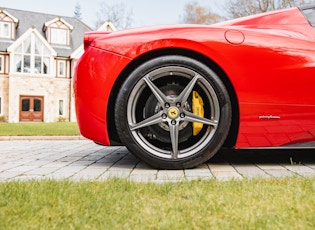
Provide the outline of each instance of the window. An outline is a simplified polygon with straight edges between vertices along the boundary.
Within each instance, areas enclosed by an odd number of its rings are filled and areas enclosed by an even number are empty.
[[[50,44],[55,45],[59,45],[68,46],[70,43],[70,34],[73,29],[73,26],[68,23],[64,20],[59,17],[45,23],[44,26],[43,30],[46,34],[47,39]]]
[[[22,102],[22,110],[23,112],[27,112],[30,111],[30,99],[23,99]]]
[[[64,114],[64,101],[63,100],[59,100],[59,116],[63,116]]]
[[[18,19],[11,15],[9,13],[2,9],[0,9],[0,38],[13,39],[15,38],[15,29],[17,26],[19,21],[18,20]]]
[[[42,107],[41,104],[42,101],[38,99],[34,99],[34,107],[33,105],[34,112],[40,112]]]
[[[63,29],[51,28],[51,43],[54,44],[66,45],[68,44],[67,39],[68,35],[67,37],[67,32],[69,32],[65,29]]]
[[[4,73],[4,57],[2,56],[0,56],[0,73]]]
[[[14,56],[14,64],[15,72],[23,73],[40,74],[50,74],[51,56],[49,51],[40,40],[40,39],[33,34],[27,38],[15,49]]]
[[[66,61],[60,60],[58,60],[57,63],[57,76],[62,77],[66,77]]]
[[[11,38],[11,23],[5,22],[0,22],[0,37],[5,38]]]

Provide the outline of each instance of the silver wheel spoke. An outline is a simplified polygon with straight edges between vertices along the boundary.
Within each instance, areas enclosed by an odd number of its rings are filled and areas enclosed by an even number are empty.
[[[169,125],[170,129],[170,135],[172,146],[172,159],[177,159],[178,157],[178,145],[179,129],[179,123],[178,123],[174,125],[171,124]]]
[[[139,75],[134,76],[135,80],[133,88],[130,91],[130,96],[127,101],[127,109],[126,114],[128,123],[127,126],[132,137],[131,143],[125,143],[138,146],[139,154],[142,155],[150,154],[164,162],[167,167],[171,167],[192,156],[201,153],[207,147],[217,131],[219,127],[219,119],[221,123],[219,100],[216,93],[208,78],[190,68],[175,64],[170,63],[165,66],[157,63],[157,67],[153,69],[142,66],[147,74],[141,76],[141,80],[138,80]],[[200,103],[206,113],[206,117],[195,114],[192,112],[194,104],[191,97],[194,90],[198,91],[203,103]],[[204,126],[201,132],[193,136],[191,129],[194,123],[198,123]],[[127,135],[123,131],[121,135]]]
[[[134,124],[129,124],[130,130],[133,131],[137,129],[138,129],[149,126],[163,122],[162,116],[163,112],[162,111],[158,113],[138,123]]]
[[[183,90],[179,96],[178,95],[177,102],[180,102],[184,104],[188,99],[191,94],[192,91],[198,79],[202,77],[201,76],[197,74],[194,77],[189,83]]]
[[[215,128],[218,126],[218,121],[212,120],[207,119],[196,115],[190,112],[186,111],[185,113],[185,117],[183,119],[184,121],[195,122],[201,123],[207,125],[209,125]]]
[[[149,78],[148,75],[143,78],[143,79],[149,87],[154,95],[161,105],[164,105],[165,102],[167,102],[167,99],[163,92],[156,86],[153,83]]]

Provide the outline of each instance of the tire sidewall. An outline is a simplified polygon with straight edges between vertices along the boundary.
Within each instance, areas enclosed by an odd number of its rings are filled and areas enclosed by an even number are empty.
[[[165,56],[152,59],[141,65],[131,73],[122,85],[116,101],[115,112],[115,120],[118,133],[122,141],[132,153],[150,165],[156,168],[171,169],[175,169],[192,168],[210,159],[222,146],[228,134],[231,122],[231,105],[229,95],[223,83],[217,74],[207,66],[197,60],[186,57],[173,55],[169,56]],[[128,127],[127,112],[127,103],[135,85],[148,73],[158,68],[169,66],[180,66],[185,67],[197,72],[210,83],[216,94],[219,103],[220,111],[220,116],[219,123],[215,132],[209,143],[205,145],[203,149],[197,153],[184,158],[174,159],[164,159],[152,154],[137,143],[130,130]]]

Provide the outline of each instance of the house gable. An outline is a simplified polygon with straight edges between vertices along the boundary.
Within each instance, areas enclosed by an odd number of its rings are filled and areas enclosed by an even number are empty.
[[[55,71],[54,64],[54,57],[58,55],[56,52],[43,37],[36,28],[30,28],[10,46],[9,46],[7,50],[10,54],[10,68],[12,73],[33,74],[50,75],[54,75]]]
[[[63,19],[59,17],[58,17],[44,24],[43,30],[46,34],[46,37],[48,42],[53,45],[62,45],[69,46],[70,44],[70,34],[73,29],[73,26],[68,23]]]
[[[91,28],[78,19],[71,17],[54,15],[42,13],[26,11],[7,8],[2,8],[6,12],[14,18],[19,20],[17,26],[15,33],[15,37],[13,40],[5,39],[0,39],[0,52],[6,52],[8,47],[11,46],[15,39],[20,37],[30,28],[36,28],[43,38],[45,38],[50,45],[57,53],[58,57],[66,58],[70,58],[71,54],[82,44],[83,38],[83,34],[88,31],[91,31]],[[68,30],[69,34],[69,39],[66,41],[68,45],[59,44],[55,44],[49,40],[48,32],[48,28],[59,28]]]
[[[6,11],[1,9],[0,10],[0,38],[8,39],[12,40],[15,39],[16,29],[18,25],[18,19],[13,16]]]
[[[111,21],[107,21],[96,30],[98,31],[115,31],[117,30],[115,26],[113,25]]]

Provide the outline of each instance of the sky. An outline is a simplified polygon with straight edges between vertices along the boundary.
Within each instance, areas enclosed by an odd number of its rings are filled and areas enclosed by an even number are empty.
[[[97,19],[96,14],[101,2],[104,2],[109,5],[113,5],[119,3],[123,4],[127,12],[132,11],[133,19],[132,27],[146,26],[160,24],[175,24],[181,22],[184,14],[184,6],[192,0],[0,0],[0,7],[10,8],[56,15],[61,16],[73,16],[75,7],[78,2],[81,7],[82,21],[92,28],[94,29],[94,26]],[[197,0],[198,3],[203,6],[210,7],[214,12],[218,12],[222,11],[225,0]]]

